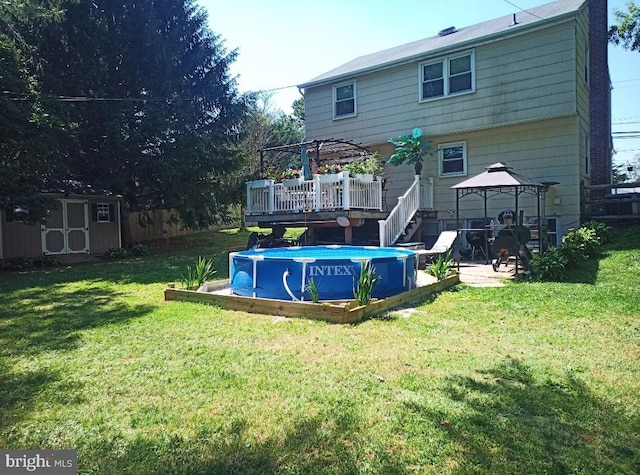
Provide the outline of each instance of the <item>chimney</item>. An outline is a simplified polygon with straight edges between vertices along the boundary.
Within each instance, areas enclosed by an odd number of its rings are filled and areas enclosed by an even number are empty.
[[[611,86],[608,65],[608,29],[607,0],[589,0],[589,73],[590,95],[590,172],[592,185],[611,184],[612,151],[611,124]]]

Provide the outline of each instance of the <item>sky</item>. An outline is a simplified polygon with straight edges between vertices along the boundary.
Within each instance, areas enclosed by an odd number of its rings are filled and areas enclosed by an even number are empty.
[[[360,56],[435,35],[442,29],[450,26],[465,27],[547,3],[549,0],[350,0],[238,0],[196,0],[208,13],[210,29],[223,40],[226,50],[237,50],[237,58],[230,68],[232,75],[237,77],[240,92],[259,91],[272,91],[272,107],[291,114],[291,103],[302,96],[295,86]],[[612,117],[615,155],[613,163],[625,165],[637,161],[640,166],[640,52],[630,52],[612,44],[609,48],[609,66],[612,83]],[[611,11],[615,8],[624,10],[627,0],[608,0],[611,21]],[[638,132],[635,138],[620,138],[615,132]]]

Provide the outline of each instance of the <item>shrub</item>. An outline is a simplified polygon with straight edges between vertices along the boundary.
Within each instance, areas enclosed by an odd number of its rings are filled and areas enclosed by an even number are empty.
[[[533,256],[531,262],[534,278],[545,281],[561,281],[565,279],[567,275],[568,260],[562,249],[559,247],[552,247],[542,254],[537,254]]]
[[[130,251],[132,255],[140,257],[148,256],[150,253],[150,251],[148,247],[142,244],[136,244],[131,247]]]
[[[108,260],[115,260],[123,258],[127,256],[127,250],[123,248],[110,248],[106,250],[104,254],[104,258]]]
[[[563,242],[558,248],[559,252],[563,255],[566,260],[566,264],[567,268],[576,268],[587,258],[583,251],[582,247],[579,243],[569,242]]]
[[[33,266],[38,268],[47,267],[52,267],[59,266],[61,263],[54,256],[50,255],[42,255],[33,259]]]
[[[605,244],[611,242],[613,239],[613,228],[601,222],[595,220],[591,220],[583,224],[583,228],[592,229],[596,234],[596,236],[600,244]]]
[[[8,259],[4,265],[4,268],[8,270],[20,270],[31,269],[33,266],[32,261],[28,258],[20,256],[14,258]]]
[[[591,257],[595,255],[600,245],[596,232],[592,229],[584,227],[579,227],[581,228],[569,230],[562,240],[562,245],[568,244],[569,245],[574,245],[580,248],[582,254],[586,257]]]

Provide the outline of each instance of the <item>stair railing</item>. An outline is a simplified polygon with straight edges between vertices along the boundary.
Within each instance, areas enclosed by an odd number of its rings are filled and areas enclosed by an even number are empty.
[[[397,204],[385,220],[379,220],[379,230],[380,246],[383,247],[393,245],[402,234],[413,217],[419,208],[421,191],[420,182],[420,175],[415,175],[414,181],[410,188],[399,198]]]

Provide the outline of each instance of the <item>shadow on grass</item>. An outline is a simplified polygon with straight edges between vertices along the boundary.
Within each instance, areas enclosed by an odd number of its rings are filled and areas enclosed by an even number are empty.
[[[132,306],[117,302],[117,292],[109,292],[102,288],[98,292],[89,288],[68,293],[60,290],[65,286],[53,286],[46,289],[17,291],[3,296],[1,300],[3,310],[0,314],[0,382],[0,427],[6,427],[19,420],[31,410],[34,400],[40,393],[53,385],[57,388],[59,398],[65,397],[64,375],[60,376],[54,369],[29,369],[28,358],[46,352],[68,351],[77,348],[81,340],[81,331],[106,325],[122,323],[149,313],[155,307],[148,305],[138,305]],[[14,368],[14,361],[21,361],[20,366]]]
[[[528,366],[519,361],[511,359],[492,368],[478,372],[478,377],[449,377],[443,392],[461,409],[454,414],[442,412],[419,405],[412,405],[411,409],[426,419],[437,422],[441,430],[461,451],[458,455],[458,467],[450,473],[552,473],[556,474],[575,473],[635,473],[640,467],[640,422],[634,419],[613,403],[597,397],[586,384],[570,374],[560,381],[539,381]]]
[[[567,272],[567,278],[562,282],[571,283],[580,283],[594,285],[596,285],[599,268],[600,260],[606,257],[604,254],[600,254],[589,259],[585,259],[576,269],[572,269]]]
[[[381,450],[374,456],[359,449],[368,442],[359,439],[358,430],[362,421],[349,409],[342,407],[329,415],[319,415],[299,420],[281,437],[269,437],[256,444],[255,437],[247,434],[250,423],[245,419],[234,419],[217,428],[201,427],[193,439],[184,439],[176,435],[153,438],[139,438],[132,442],[123,450],[117,439],[111,440],[101,446],[87,447],[87,452],[80,450],[79,469],[92,473],[147,474],[271,474],[284,473],[317,474],[329,473],[337,474],[380,473],[392,475],[408,473],[405,468],[394,455]]]

